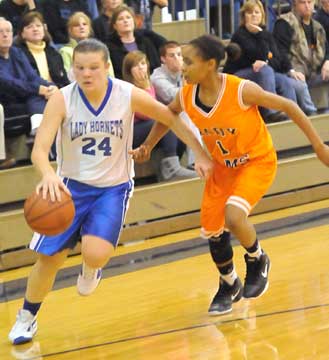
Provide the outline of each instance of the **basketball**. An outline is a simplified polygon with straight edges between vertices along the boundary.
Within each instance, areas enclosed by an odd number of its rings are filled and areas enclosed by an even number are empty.
[[[71,197],[62,190],[61,191],[61,201],[52,202],[48,192],[47,197],[46,201],[42,197],[42,193],[40,190],[39,195],[34,191],[26,200],[24,204],[24,215],[27,223],[31,229],[38,233],[45,235],[56,235],[65,231],[72,223],[75,213],[75,208]]]

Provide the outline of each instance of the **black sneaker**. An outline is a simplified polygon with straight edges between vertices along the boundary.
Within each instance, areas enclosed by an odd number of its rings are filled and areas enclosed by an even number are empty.
[[[268,276],[270,269],[270,260],[266,253],[263,252],[259,259],[252,257],[245,253],[245,259],[247,268],[244,286],[243,295],[244,298],[256,298],[260,296],[265,293],[267,289],[269,284],[268,280]]]
[[[220,282],[219,289],[212,301],[208,311],[209,315],[220,315],[225,314],[232,311],[232,303],[240,300],[242,296],[243,289],[242,284],[239,278],[237,278],[232,286],[231,286],[220,277]]]

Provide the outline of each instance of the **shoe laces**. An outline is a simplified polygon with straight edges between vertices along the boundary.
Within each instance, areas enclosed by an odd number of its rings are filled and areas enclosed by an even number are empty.
[[[97,275],[99,269],[93,269],[86,266],[84,266],[83,269],[82,275],[85,280],[94,280]]]
[[[34,317],[34,315],[29,311],[24,309],[20,309],[17,315],[17,320],[21,320],[19,321],[24,322],[32,321]]]
[[[231,289],[233,286],[233,285],[231,286],[225,281],[221,278],[220,281],[220,285],[219,290],[216,295],[216,299],[223,298],[229,297]]]
[[[29,311],[24,309],[20,309],[16,317],[16,321],[17,320],[14,326],[14,330],[16,330],[20,328],[24,328],[32,323],[34,318],[34,315],[29,312]]]
[[[258,269],[261,263],[259,259],[246,255],[246,265],[247,265],[245,281],[250,282],[251,278],[253,280],[259,276],[259,272]],[[248,280],[250,281],[247,281]]]

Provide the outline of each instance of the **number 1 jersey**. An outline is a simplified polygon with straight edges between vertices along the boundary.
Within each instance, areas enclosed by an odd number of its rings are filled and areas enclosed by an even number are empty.
[[[233,75],[221,74],[222,78],[222,86],[219,92],[217,102],[208,114],[196,104],[196,97],[197,85],[185,85],[180,91],[180,101],[184,110],[189,116],[199,130],[203,140],[213,158],[220,164],[230,168],[236,168],[253,159],[263,157],[273,151],[272,139],[260,114],[257,106],[247,106],[243,103],[242,94],[243,87],[247,82]]]

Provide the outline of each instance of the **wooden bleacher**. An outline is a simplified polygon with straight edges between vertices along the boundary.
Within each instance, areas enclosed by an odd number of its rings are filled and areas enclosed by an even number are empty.
[[[164,234],[197,227],[199,226],[199,208],[202,195],[203,181],[199,179],[191,179],[177,182],[161,183],[136,187],[126,219],[126,226],[122,234],[121,243],[154,237]],[[328,169],[318,161],[314,153],[307,151],[301,155],[288,153],[294,149],[302,149],[309,144],[304,135],[292,121],[287,121],[268,125],[275,145],[279,155],[284,154],[285,156],[279,160],[277,177],[265,198],[258,204],[252,213],[259,213],[327,198],[327,194],[329,187]],[[32,166],[23,167],[0,171],[0,270],[8,269],[32,263],[36,255],[26,248],[30,240],[32,233],[25,222],[22,209],[23,201],[34,188],[38,180],[38,175]],[[329,141],[329,114],[314,116],[312,122],[325,141]]]

